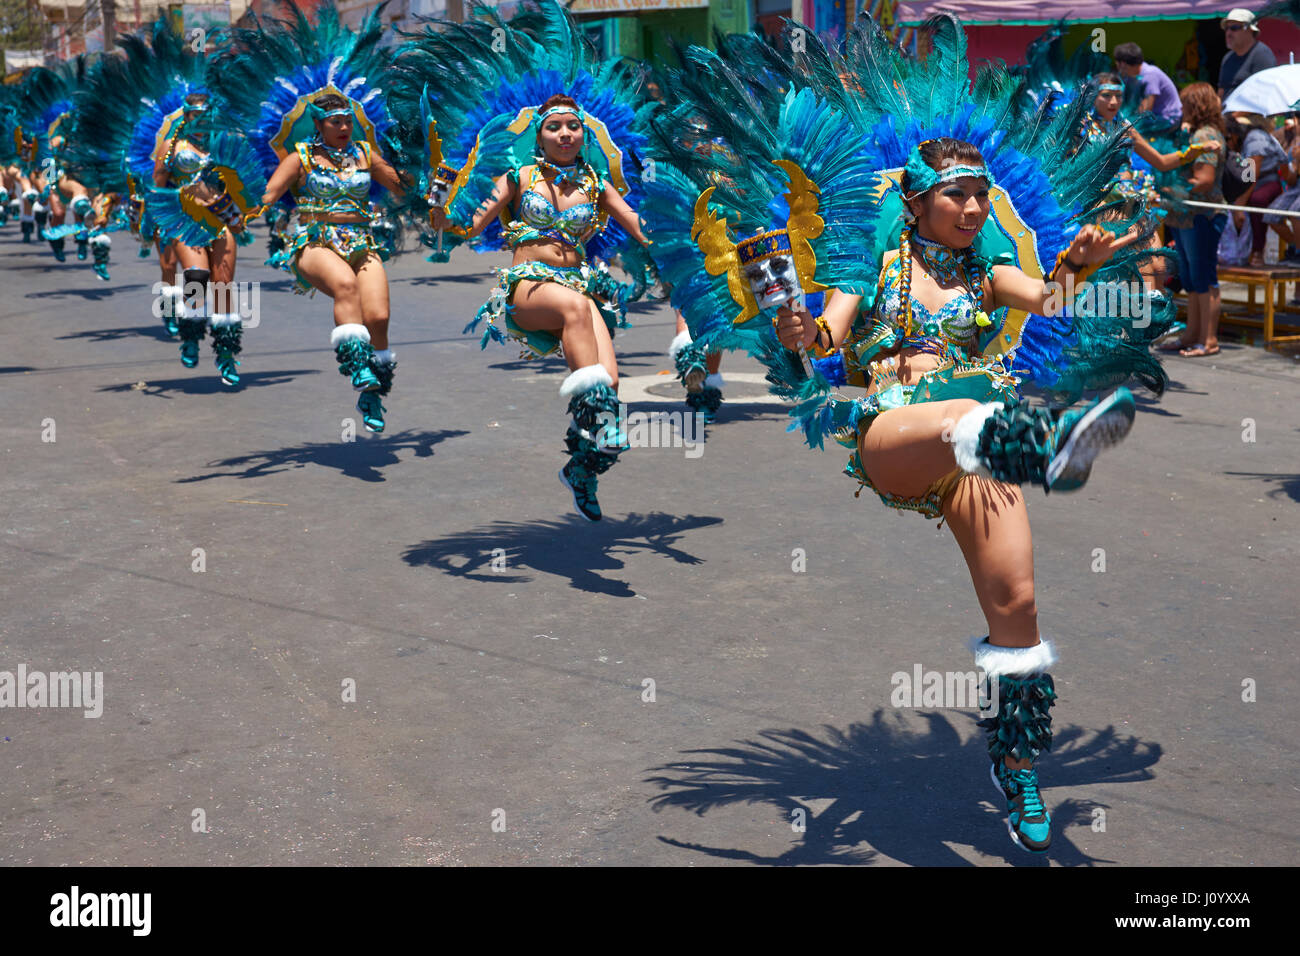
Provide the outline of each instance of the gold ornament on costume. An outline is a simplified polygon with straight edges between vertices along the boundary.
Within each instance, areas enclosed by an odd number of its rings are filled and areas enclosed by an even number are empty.
[[[733,324],[741,324],[758,315],[761,310],[790,302],[800,302],[804,293],[824,290],[829,288],[815,280],[816,259],[811,240],[821,235],[825,223],[818,214],[818,186],[810,180],[798,165],[788,160],[773,160],[788,176],[789,186],[785,196],[789,211],[786,228],[758,232],[736,243],[730,237],[725,219],[719,219],[707,208],[715,187],[707,188],[696,201],[692,237],[704,255],[706,271],[712,276],[725,275],[729,292],[741,310],[733,320]]]

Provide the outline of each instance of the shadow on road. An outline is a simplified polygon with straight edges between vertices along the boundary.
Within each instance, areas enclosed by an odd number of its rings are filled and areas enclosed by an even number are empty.
[[[502,583],[516,583],[531,580],[531,576],[517,572],[524,568],[568,578],[573,588],[591,593],[619,597],[635,597],[627,582],[604,577],[597,572],[622,569],[625,563],[613,554],[646,551],[661,554],[683,564],[702,564],[702,560],[674,546],[685,532],[722,523],[723,518],[706,516],[681,516],[662,513],[630,514],[623,519],[607,518],[593,525],[578,517],[530,522],[495,521],[492,525],[412,546],[402,556],[410,566],[429,566],[468,580]],[[504,570],[493,571],[494,562]]]
[[[1278,485],[1267,492],[1268,496],[1275,499],[1284,495],[1295,501],[1300,502],[1300,474],[1225,472],[1226,475],[1237,477],[1253,479]]]
[[[121,287],[101,283],[97,285],[83,288],[62,288],[38,292],[25,293],[24,298],[31,299],[44,299],[51,298],[60,299],[74,297],[91,301],[100,301],[108,299],[113,296],[115,292],[121,291]],[[6,266],[6,268],[22,269],[35,267],[18,265],[20,266]]]
[[[1040,761],[1041,780],[1052,817],[1053,844],[1048,854],[1032,856],[1013,845],[1005,828],[1004,803],[989,776],[984,732],[977,730],[963,743],[958,728],[942,713],[919,711],[914,714],[929,726],[919,729],[896,711],[890,721],[881,708],[870,723],[853,724],[845,731],[823,725],[823,739],[798,729],[764,731],[734,747],[686,751],[703,756],[650,769],[660,773],[645,780],[666,792],[649,800],[655,813],[673,807],[703,816],[711,809],[737,804],[770,804],[788,825],[804,817],[805,832],[790,831],[796,845],[773,857],[740,848],[711,847],[659,836],[663,843],[715,857],[774,866],[872,863],[879,853],[914,866],[972,866],[945,843],[959,843],[1012,864],[1082,866],[1115,862],[1087,856],[1070,838],[1075,827],[1092,825],[1098,803],[1068,799],[1051,805],[1052,788],[1137,782],[1155,778],[1150,768],[1163,756],[1161,746],[1118,735],[1112,726],[1095,733],[1072,727],[1056,732],[1053,750]],[[809,803],[824,801],[831,804],[817,813]],[[972,726],[978,715],[961,714]]]
[[[165,342],[179,342],[178,338],[169,335],[159,319],[157,323],[145,326],[124,327],[109,329],[93,329],[57,336],[55,340],[87,339],[94,342],[112,341],[140,336],[150,337]]]
[[[172,392],[190,395],[202,395],[220,393],[234,394],[245,388],[253,388],[285,384],[302,375],[319,374],[319,370],[315,369],[240,372],[241,384],[234,388],[224,385],[215,369],[199,367],[186,377],[145,382],[143,388],[138,387],[140,383],[125,383],[101,387],[96,391],[122,393],[137,391],[152,397],[173,398]]]
[[[215,478],[230,477],[243,479],[258,478],[311,464],[336,469],[345,476],[371,482],[385,481],[381,469],[401,462],[398,452],[411,450],[416,458],[433,457],[433,446],[448,439],[470,434],[465,430],[421,431],[408,430],[367,439],[362,437],[352,442],[335,441],[306,443],[291,447],[257,452],[207,463],[207,467],[215,470],[205,474],[178,479],[176,483],[194,483]]]
[[[556,355],[543,358],[522,358],[491,363],[488,368],[510,371],[533,370],[543,373],[559,373],[566,376],[569,370],[564,360]],[[625,375],[625,369],[642,367],[655,364],[655,360],[666,367],[670,362],[665,354],[652,351],[620,353],[617,357],[620,374]],[[557,380],[557,391],[561,380]],[[489,350],[494,346],[489,342]],[[482,324],[477,331],[481,333]]]
[[[401,284],[408,284],[416,286],[436,286],[446,283],[475,284],[492,279],[493,275],[489,273],[470,273],[429,276],[419,276],[390,279],[390,283],[394,285]]]

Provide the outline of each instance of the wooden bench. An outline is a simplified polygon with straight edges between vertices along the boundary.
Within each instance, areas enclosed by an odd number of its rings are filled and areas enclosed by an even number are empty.
[[[1300,341],[1300,334],[1277,335],[1275,312],[1300,313],[1300,307],[1289,303],[1286,293],[1288,283],[1296,283],[1296,289],[1300,291],[1300,268],[1280,265],[1256,267],[1243,266],[1229,267],[1220,265],[1217,270],[1219,281],[1244,284],[1248,289],[1247,316],[1230,312],[1229,307],[1235,304],[1232,300],[1222,300],[1221,323],[1226,323],[1264,329],[1265,348],[1272,348],[1275,344]],[[1256,312],[1256,289],[1261,285],[1264,290],[1264,320],[1251,317]],[[1284,328],[1300,333],[1300,321],[1283,323]]]

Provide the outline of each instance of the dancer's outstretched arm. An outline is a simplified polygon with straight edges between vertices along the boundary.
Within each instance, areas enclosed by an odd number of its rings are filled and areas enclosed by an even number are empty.
[[[1059,285],[1065,282],[1068,275],[1074,275],[1074,282],[1079,282],[1096,267],[1108,260],[1113,254],[1136,240],[1139,234],[1135,229],[1119,237],[1094,225],[1088,225],[1079,230],[1067,251],[1054,270],[1042,279],[1033,278],[1015,266],[995,265],[991,271],[992,308],[1009,307],[1043,315],[1058,313],[1063,302]]]

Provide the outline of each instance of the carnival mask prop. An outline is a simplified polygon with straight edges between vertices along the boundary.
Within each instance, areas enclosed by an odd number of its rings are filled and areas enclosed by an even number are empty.
[[[760,310],[775,309],[788,304],[793,310],[800,311],[804,309],[803,292],[791,252],[789,231],[781,230],[758,234],[739,243],[736,248],[744,276]]]
[[[692,236],[705,256],[705,270],[712,275],[726,275],[729,292],[741,311],[732,321],[738,325],[765,311],[787,305],[796,310],[803,310],[805,293],[823,291],[828,287],[815,280],[816,258],[811,241],[821,235],[825,225],[818,213],[817,187],[794,162],[775,159],[775,164],[788,176],[789,188],[784,197],[788,213],[784,227],[763,231],[735,243],[730,238],[725,220],[717,218],[707,207],[715,187],[706,189],[696,202]]]

